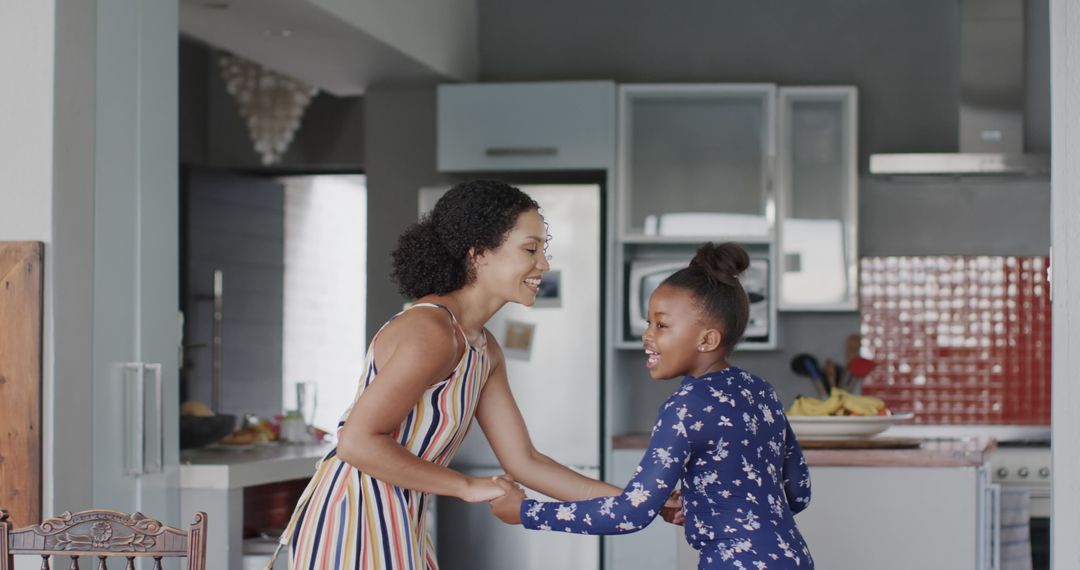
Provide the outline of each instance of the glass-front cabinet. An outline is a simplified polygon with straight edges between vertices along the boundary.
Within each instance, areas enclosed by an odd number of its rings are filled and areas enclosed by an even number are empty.
[[[778,96],[778,140],[777,229],[779,244],[779,309],[820,311],[855,310],[857,305],[857,90],[853,87],[831,87],[781,87]]]
[[[701,242],[742,242],[752,257],[751,267],[742,277],[751,299],[751,321],[740,349],[767,349],[776,348],[776,238],[773,175],[775,160],[775,121],[776,87],[771,84],[640,84],[619,86],[619,141],[617,189],[618,264],[622,268],[618,348],[640,348],[649,293],[671,272],[687,265]]]
[[[622,241],[701,241],[726,237],[736,241],[766,242],[773,238],[771,174],[775,145],[774,115],[776,88],[770,84],[632,84],[619,86],[619,230]]]

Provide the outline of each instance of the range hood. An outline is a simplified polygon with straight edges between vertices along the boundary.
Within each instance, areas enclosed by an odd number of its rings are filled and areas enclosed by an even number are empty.
[[[869,173],[877,175],[1046,175],[1050,167],[1049,155],[1023,154],[1024,52],[1024,0],[961,0],[960,91],[958,153],[873,154],[870,158]]]

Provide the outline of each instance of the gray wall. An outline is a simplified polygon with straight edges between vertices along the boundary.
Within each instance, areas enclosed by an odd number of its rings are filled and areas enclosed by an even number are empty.
[[[185,355],[182,371],[186,398],[211,403],[213,287],[213,270],[222,269],[224,277],[222,396],[219,412],[240,414],[251,413],[268,418],[282,411],[282,358],[284,259],[284,187],[274,180],[244,177],[205,171],[189,173],[185,198],[185,263],[184,267]]]
[[[379,88],[369,90],[365,96],[365,114],[367,121],[365,137],[368,195],[368,250],[367,339],[372,339],[380,326],[393,314],[402,308],[403,300],[390,278],[391,264],[390,253],[396,244],[397,237],[407,225],[416,221],[418,212],[418,190],[424,186],[453,183],[454,177],[437,173],[435,169],[436,98],[434,88]]]
[[[865,175],[870,152],[945,152],[957,149],[958,1],[922,0],[899,3],[888,0],[795,2],[784,1],[688,0],[675,5],[636,0],[570,1],[480,0],[480,76],[483,81],[529,81],[579,79],[612,79],[621,82],[771,82],[786,85],[845,84],[860,88],[860,255],[1009,254],[1044,255],[1049,248],[1049,183],[1046,179],[934,180],[904,181],[873,179]],[[415,189],[441,180],[434,170],[434,93],[419,89],[405,92],[384,91],[368,94],[366,139],[370,208],[368,331],[372,331],[402,303],[388,278],[389,254],[398,231],[415,218]],[[839,360],[846,335],[858,331],[858,313],[783,313],[779,322],[781,350],[738,354],[736,361],[772,380],[786,401],[807,387],[787,369],[790,357],[804,351]],[[1049,147],[1049,14],[1046,0],[1027,0],[1027,102],[1025,107],[1027,151],[1046,151]],[[641,407],[643,422],[651,421],[657,403],[650,400]]]
[[[860,151],[864,167],[869,152],[944,152],[956,149],[959,39],[959,2],[955,0],[885,0],[792,2],[788,0],[684,0],[673,4],[636,0],[572,1],[480,0],[480,78],[484,81],[523,81],[565,79],[613,79],[619,82],[768,82],[789,85],[847,84],[860,89]],[[1045,151],[1049,148],[1049,17],[1047,0],[1027,0],[1028,148]]]

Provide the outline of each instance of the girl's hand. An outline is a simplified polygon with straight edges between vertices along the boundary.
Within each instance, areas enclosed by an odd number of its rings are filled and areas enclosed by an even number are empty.
[[[680,491],[677,489],[671,493],[660,512],[660,516],[669,523],[681,526],[684,524],[684,517],[682,497]]]
[[[498,477],[470,477],[466,488],[459,498],[465,501],[474,503],[491,501],[500,498],[506,493],[505,484],[500,484]]]
[[[503,522],[507,524],[521,524],[520,512],[521,504],[526,497],[522,488],[507,477],[500,477],[495,479],[496,483],[500,485],[505,492],[503,496],[489,502],[493,514]]]

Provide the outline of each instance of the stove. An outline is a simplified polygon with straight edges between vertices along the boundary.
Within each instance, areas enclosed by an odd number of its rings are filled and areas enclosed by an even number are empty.
[[[1050,513],[1052,474],[1050,442],[1003,441],[998,443],[997,448],[990,456],[992,482],[1000,485],[1004,488],[1012,488],[1027,489],[1031,494],[1031,518],[1049,518]]]

